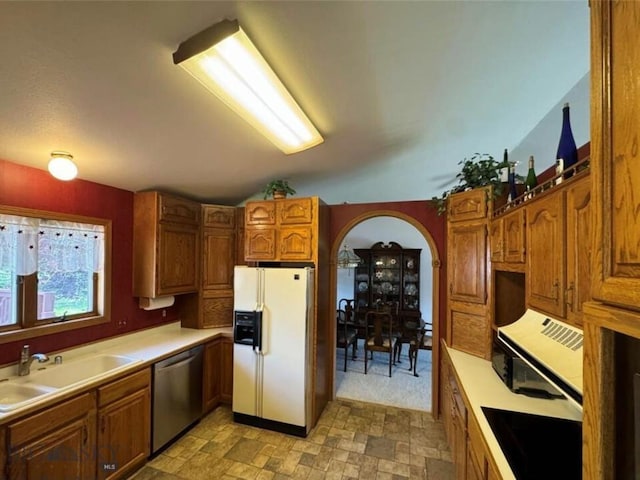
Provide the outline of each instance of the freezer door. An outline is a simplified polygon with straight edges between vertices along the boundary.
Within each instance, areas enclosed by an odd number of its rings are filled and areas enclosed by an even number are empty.
[[[309,278],[308,269],[275,268],[264,270],[264,294],[262,360],[262,418],[299,426],[306,426],[307,398],[306,392],[308,353],[307,345]]]
[[[234,271],[234,311],[251,311],[258,310],[260,302],[261,270],[257,268],[244,266],[235,266]]]
[[[249,345],[234,343],[233,348],[233,384],[232,411],[236,413],[240,413],[253,416],[257,416],[258,412],[257,384],[258,380],[258,364],[259,354]]]

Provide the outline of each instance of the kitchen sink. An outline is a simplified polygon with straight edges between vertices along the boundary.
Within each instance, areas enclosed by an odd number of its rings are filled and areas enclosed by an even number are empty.
[[[30,384],[32,383],[18,383],[9,381],[7,382],[0,382],[0,412],[7,412],[23,406],[36,400],[42,396],[52,392],[56,391],[56,388],[49,386]]]
[[[31,379],[33,382],[46,387],[63,388],[86,381],[91,381],[123,369],[130,365],[140,362],[141,360],[119,355],[112,355],[104,354],[90,357],[73,360],[62,364],[49,366],[42,370],[36,372],[32,372]]]

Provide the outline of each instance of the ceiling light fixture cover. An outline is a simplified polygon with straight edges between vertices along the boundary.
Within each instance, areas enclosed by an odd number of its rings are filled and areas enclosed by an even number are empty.
[[[77,175],[78,171],[77,167],[73,161],[73,156],[67,152],[61,151],[55,151],[51,153],[51,158],[48,165],[48,169],[52,176],[60,180],[67,181],[74,179]]]
[[[339,252],[337,256],[337,268],[354,268],[358,266],[363,263],[363,259],[358,256],[346,243]]]
[[[239,25],[237,20],[224,20],[182,42],[173,54],[173,62],[183,68],[285,153],[290,154],[310,148],[323,142],[323,138],[293,98]]]

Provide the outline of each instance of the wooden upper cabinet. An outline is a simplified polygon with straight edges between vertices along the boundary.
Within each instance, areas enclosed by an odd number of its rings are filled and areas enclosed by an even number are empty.
[[[490,188],[479,188],[456,194],[450,197],[448,201],[448,222],[455,222],[486,218],[488,214],[488,204],[487,200],[490,194]]]
[[[133,296],[152,298],[160,296],[195,292],[199,289],[200,273],[200,204],[189,200],[155,191],[137,192],[134,196],[133,252]]]
[[[315,197],[285,199],[251,202],[247,202],[245,207],[244,256],[245,261],[314,261],[317,250],[316,246],[318,231],[319,200]]]
[[[640,7],[638,2],[592,2],[591,115],[591,160],[594,214],[594,222],[593,296],[595,300],[640,311],[640,170],[640,117],[638,113],[638,102],[640,98],[640,84],[638,80],[640,60],[640,45],[637,40],[640,17]]]
[[[485,222],[460,225],[450,224],[448,235],[448,254],[449,300],[482,304],[486,304],[487,298],[486,272],[487,260],[487,226]]]
[[[565,316],[565,305],[563,299],[563,294],[565,287],[565,206],[564,191],[559,191],[551,195],[538,199],[526,207],[528,222],[526,241],[527,261],[526,284],[528,303],[530,307],[550,314],[560,319]]]
[[[508,263],[525,263],[526,255],[525,229],[526,223],[526,210],[521,208],[509,213],[503,217],[504,241],[504,261]]]

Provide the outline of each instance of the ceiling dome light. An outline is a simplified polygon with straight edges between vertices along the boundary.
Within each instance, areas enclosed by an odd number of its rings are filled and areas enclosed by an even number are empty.
[[[77,167],[73,161],[73,156],[67,152],[61,151],[55,151],[51,153],[51,159],[48,165],[49,172],[56,178],[60,180],[66,181],[74,179],[78,172]]]

